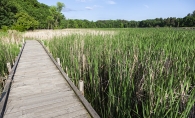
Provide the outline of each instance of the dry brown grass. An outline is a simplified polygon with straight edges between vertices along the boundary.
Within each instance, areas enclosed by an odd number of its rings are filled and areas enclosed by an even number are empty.
[[[56,37],[66,36],[74,34],[82,35],[84,36],[89,34],[98,35],[110,35],[112,36],[116,34],[116,31],[109,31],[101,30],[85,29],[64,29],[62,30],[41,30],[29,31],[23,34],[24,37],[26,38],[35,39],[48,40],[53,38]]]
[[[7,35],[2,37],[0,37],[0,41],[1,40],[5,43],[9,43],[14,44],[12,43],[17,43],[17,44],[22,41],[23,37],[22,38],[22,33],[18,32],[15,30],[8,30]]]

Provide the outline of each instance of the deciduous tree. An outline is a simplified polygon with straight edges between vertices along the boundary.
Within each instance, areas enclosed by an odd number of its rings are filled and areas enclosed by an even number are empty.
[[[24,12],[19,12],[21,13],[17,13],[15,16],[16,20],[17,19],[16,23],[14,23],[13,28],[14,29],[21,31],[29,30],[33,30],[38,27],[39,23],[38,21],[37,21],[32,17],[26,13]]]

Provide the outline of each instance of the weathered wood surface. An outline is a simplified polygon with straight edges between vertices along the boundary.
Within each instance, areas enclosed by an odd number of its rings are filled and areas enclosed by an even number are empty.
[[[4,118],[74,118],[79,117],[87,118],[91,117],[86,108],[75,93],[67,82],[62,75],[59,70],[53,62],[40,44],[40,43],[34,40],[27,41],[23,51],[15,73],[11,87],[6,107],[4,114]]]

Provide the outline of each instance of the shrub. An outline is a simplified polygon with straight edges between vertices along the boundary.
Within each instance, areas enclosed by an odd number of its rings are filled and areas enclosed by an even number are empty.
[[[4,32],[7,32],[8,28],[8,26],[3,26],[1,27]]]

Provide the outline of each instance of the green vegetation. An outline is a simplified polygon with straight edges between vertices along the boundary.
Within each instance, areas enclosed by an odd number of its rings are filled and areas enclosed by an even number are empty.
[[[168,18],[161,18],[149,19],[140,21],[136,21],[118,20],[99,20],[95,22],[86,20],[82,20],[76,19],[77,20],[70,19],[66,20],[65,24],[64,25],[65,28],[132,28],[141,27],[139,28],[148,27],[195,27],[195,11],[191,14],[189,14],[183,18],[170,17]]]
[[[9,33],[5,32],[0,31],[0,39],[8,35],[8,34]]]
[[[116,20],[107,20],[89,21],[85,19],[84,20],[74,19],[66,19],[64,15],[61,13],[62,9],[66,6],[63,3],[59,2],[54,6],[48,6],[42,3],[40,3],[36,0],[1,0],[0,3],[0,28],[5,29],[3,30],[9,29],[13,29],[21,31],[27,30],[42,29],[57,29],[62,28],[60,29],[67,28],[123,28],[144,27],[195,27],[195,11],[192,12],[194,13],[189,14],[183,18],[170,17],[168,18],[160,18],[150,19],[139,21]]]
[[[15,29],[19,31],[25,31],[29,29],[30,29],[34,30],[37,26],[38,28],[39,22],[34,19],[34,18],[30,16],[26,13],[24,12],[20,12],[22,13],[18,13],[14,16],[17,18],[17,22],[15,24],[14,22],[13,29]]]
[[[0,3],[0,28],[2,28],[6,26],[10,29],[14,29],[20,31],[38,29],[57,28],[59,28],[61,20],[65,20],[65,18],[61,13],[62,8],[65,6],[63,3],[58,2],[56,6],[48,6],[44,4],[37,2],[37,0],[1,0]],[[52,27],[47,26],[49,25],[52,25]]]
[[[8,34],[9,33],[1,32],[0,33],[0,90],[1,92],[3,88],[2,83],[2,77],[6,77],[8,75],[8,71],[6,65],[6,63],[10,62],[11,66],[13,66],[13,61],[14,63],[15,59],[19,52],[19,46],[21,46],[21,44],[18,44],[18,39],[15,39],[19,37],[18,36],[17,32]]]
[[[1,76],[6,76],[8,73],[6,66],[7,61],[8,62],[11,62],[11,64],[13,64],[12,62],[16,61],[15,60],[15,59],[19,52],[19,48],[18,47],[15,43],[11,44],[13,43],[8,44],[4,43],[1,39],[0,42],[0,76],[3,77]]]
[[[49,47],[50,51],[55,58],[60,57],[63,68],[68,75],[77,86],[80,78],[85,81],[85,96],[101,117],[106,118],[166,118],[177,118],[192,117],[195,115],[193,110],[194,106],[195,98],[195,60],[195,32],[191,30],[188,31],[179,29],[168,29],[132,29],[114,30],[117,34],[90,34],[84,35],[78,34],[74,34],[70,36],[59,37],[49,41],[45,41],[46,45]]]
[[[19,51],[18,40],[12,38],[14,34],[7,35],[8,29],[22,31],[38,29],[81,28],[136,28],[138,29],[132,29],[114,30],[117,34],[102,34],[102,32],[98,34],[77,34],[60,37],[54,39],[46,42],[54,57],[60,57],[62,60],[62,67],[77,86],[79,79],[85,80],[85,96],[95,109],[103,118],[114,117],[120,118],[139,117],[150,118],[167,117],[175,117],[179,118],[195,116],[193,109],[195,109],[194,102],[195,92],[194,88],[195,82],[195,64],[194,60],[195,56],[195,32],[191,30],[157,28],[155,29],[139,29],[138,27],[195,27],[195,11],[182,18],[174,18],[176,17],[151,19],[140,21],[114,20],[105,20],[93,21],[74,19],[66,19],[61,12],[65,5],[59,1],[55,6],[50,6],[40,3],[36,0],[0,0],[0,27],[4,33],[0,32],[0,77],[7,75],[6,63],[14,60]],[[4,36],[10,36],[4,41]]]

